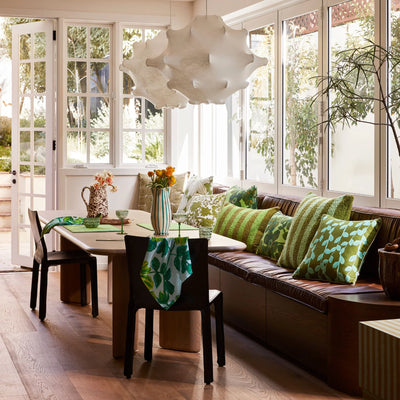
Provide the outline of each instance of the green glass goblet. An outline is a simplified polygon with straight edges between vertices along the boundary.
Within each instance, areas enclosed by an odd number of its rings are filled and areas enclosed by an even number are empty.
[[[127,233],[123,231],[123,223],[124,219],[128,216],[128,210],[116,210],[116,216],[120,219],[121,223],[121,232],[117,233],[120,234],[125,234]]]
[[[182,236],[181,235],[181,223],[183,223],[185,222],[187,218],[187,214],[185,213],[180,213],[178,212],[173,214],[173,220],[177,222],[178,224],[178,237]]]

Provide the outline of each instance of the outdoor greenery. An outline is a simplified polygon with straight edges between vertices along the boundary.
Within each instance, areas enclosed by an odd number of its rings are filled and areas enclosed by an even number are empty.
[[[11,118],[4,116],[0,116],[0,171],[11,172]],[[1,25],[3,33],[3,38],[0,42],[0,57],[4,57],[11,60],[12,56],[12,25],[28,23],[41,20],[37,19],[23,18],[4,18]],[[34,90],[38,93],[43,92],[45,88],[44,79],[44,67],[43,63],[36,63],[36,67],[34,71],[35,81],[35,85]],[[26,93],[30,88],[30,68],[26,67],[21,72],[21,92]],[[28,58],[30,50],[30,38],[26,35],[21,37],[20,44],[20,54],[21,58]],[[40,57],[40,53],[44,49],[44,37],[38,34],[35,39],[36,56]],[[38,116],[34,121],[35,127],[39,127],[44,126],[42,116]],[[21,118],[21,126],[29,126],[30,122]],[[22,96],[20,99],[19,109],[22,110],[24,105],[24,99]],[[21,172],[25,171],[30,167],[21,166]]]
[[[0,171],[11,171],[11,119],[4,116],[0,116]]]
[[[287,38],[287,55],[285,69],[285,147],[289,152],[289,156],[285,161],[285,169],[288,182],[292,185],[315,187],[317,186],[315,174],[318,159],[317,150],[317,143],[318,131],[316,126],[317,122],[317,112],[312,103],[312,96],[316,89],[311,78],[317,74],[318,61],[317,47],[313,42],[313,34],[304,35],[305,28],[298,27],[291,21],[287,28],[290,33]]]
[[[304,29],[291,22],[287,28],[289,33],[287,39],[287,57],[285,65],[285,148],[288,152],[288,157],[285,161],[285,171],[288,182],[292,185],[297,185],[313,187],[317,186],[315,175],[317,163],[317,114],[312,102],[315,86],[311,78],[317,74],[317,50],[313,44],[310,35],[303,34]],[[275,66],[271,63],[265,68],[260,70],[253,81],[252,92],[250,96],[250,106],[252,118],[250,124],[250,148],[254,148],[263,157],[266,171],[273,175],[274,170],[275,140],[275,101],[272,90],[275,83],[271,78]],[[270,25],[263,30],[265,52],[271,54],[274,43],[274,31]],[[263,93],[262,86],[265,80],[269,80],[269,91],[262,97],[257,93]]]
[[[368,101],[374,93],[374,76],[370,72],[358,77],[353,73],[346,77],[350,86],[356,85],[360,98],[357,105],[351,103],[344,95],[344,91],[340,92],[334,89],[334,82],[323,92],[316,87],[323,81],[328,83],[328,77],[316,79],[318,56],[316,47],[312,43],[312,32],[306,30],[305,25],[300,24],[301,19],[295,18],[286,22],[285,51],[286,57],[284,61],[284,146],[286,153],[284,166],[287,181],[290,185],[317,187],[316,170],[318,161],[317,144],[318,134],[317,105],[316,98],[330,93],[331,122],[332,134],[337,123],[343,124],[339,110],[352,111],[355,118],[351,123],[355,125],[373,112],[373,100]],[[251,119],[250,124],[250,147],[255,149],[263,157],[266,171],[273,175],[274,171],[275,135],[276,125],[274,117],[275,111],[275,99],[271,91],[262,97],[258,95],[265,81],[271,81],[271,87],[274,83],[271,78],[273,64],[268,71],[263,70],[264,77],[256,71],[250,98]],[[338,26],[348,24],[345,33],[345,39],[336,45],[331,45],[331,60],[333,69],[345,74],[342,63],[348,49],[362,48],[366,41],[374,37],[374,15],[371,2],[354,5],[360,8],[353,13],[358,17],[352,20],[341,22],[340,18],[335,22]],[[264,29],[264,40],[265,55],[270,56],[274,35],[270,25]],[[400,22],[398,18],[393,18],[391,28],[393,33],[392,48],[398,47],[400,39]],[[400,69],[396,63],[392,63],[392,88],[400,87]],[[333,156],[335,146],[331,140],[330,150]],[[392,112],[397,104],[392,103]],[[397,91],[388,95],[392,98]]]
[[[362,123],[387,126],[392,134],[396,144],[397,150],[400,157],[400,143],[396,130],[400,122],[400,86],[395,84],[385,93],[382,78],[382,74],[387,67],[391,75],[400,68],[400,49],[395,47],[388,50],[370,41],[366,46],[344,50],[338,53],[334,68],[329,77],[319,77],[319,84],[321,88],[315,99],[333,93],[335,97],[327,111],[328,118],[323,122],[334,130],[337,125],[353,125]],[[371,121],[366,120],[367,115],[373,112],[376,102],[385,113],[386,119]],[[378,84],[378,93],[375,95],[373,82],[375,78]]]

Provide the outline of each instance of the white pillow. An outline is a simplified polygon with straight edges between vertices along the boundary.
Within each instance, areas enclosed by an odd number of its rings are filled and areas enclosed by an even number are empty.
[[[189,202],[194,195],[199,194],[212,194],[212,190],[213,176],[205,178],[200,178],[193,175],[189,180],[184,190],[182,198],[178,208],[178,212],[188,212],[187,207]]]

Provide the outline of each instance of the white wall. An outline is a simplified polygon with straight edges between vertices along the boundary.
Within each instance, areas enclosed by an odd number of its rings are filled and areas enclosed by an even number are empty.
[[[98,170],[94,169],[63,169],[59,171],[59,179],[61,190],[58,192],[66,194],[59,198],[57,204],[59,209],[76,210],[85,210],[85,205],[81,197],[81,191],[85,186],[89,186],[95,183],[94,177],[95,173],[104,171],[100,167]],[[115,183],[118,187],[118,191],[114,193],[109,191],[108,192],[109,209],[128,208],[132,208],[136,207],[138,196],[138,192],[137,171],[128,170],[115,170],[111,171],[115,174]],[[88,201],[88,191],[85,191],[85,197]],[[147,173],[144,170],[140,172]]]

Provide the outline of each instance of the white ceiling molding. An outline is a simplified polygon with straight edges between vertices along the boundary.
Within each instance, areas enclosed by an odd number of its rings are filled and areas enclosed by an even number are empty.
[[[224,15],[223,19],[226,24],[230,26],[234,26],[256,18],[260,18],[265,15],[267,15],[278,10],[298,4],[304,2],[304,0],[264,0],[258,3]]]

